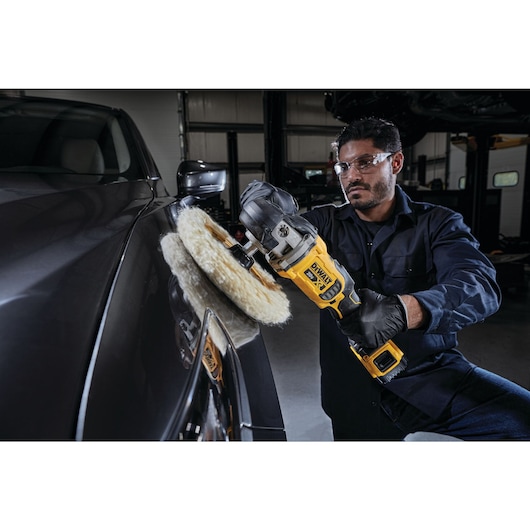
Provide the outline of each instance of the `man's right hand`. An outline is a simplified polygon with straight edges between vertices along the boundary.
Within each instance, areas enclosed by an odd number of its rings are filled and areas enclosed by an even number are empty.
[[[258,199],[265,199],[278,207],[282,210],[284,214],[293,215],[298,212],[298,204],[295,198],[287,192],[267,182],[254,180],[246,188],[241,195],[240,200],[240,204],[243,209],[247,204]]]

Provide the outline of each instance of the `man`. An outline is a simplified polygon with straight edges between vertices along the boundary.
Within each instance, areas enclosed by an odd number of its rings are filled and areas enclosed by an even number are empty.
[[[479,245],[460,215],[446,208],[412,201],[396,184],[396,178],[403,166],[404,159],[399,133],[395,125],[380,119],[368,118],[353,122],[341,132],[336,141],[337,161],[335,168],[347,201],[342,206],[326,205],[303,214],[318,230],[332,256],[348,270],[355,282],[362,302],[359,310],[338,324],[329,311],[321,311],[320,342],[322,406],[332,421],[334,440],[401,440],[409,433],[427,431],[469,440],[530,439],[530,393],[517,385],[471,364],[457,349],[457,332],[466,326],[482,321],[500,307],[500,291],[495,280],[495,271],[489,260],[479,251]],[[392,339],[406,355],[409,363],[406,370],[384,385],[373,379],[348,348],[347,335],[366,348],[375,348]],[[252,200],[252,193],[245,192],[241,200]]]

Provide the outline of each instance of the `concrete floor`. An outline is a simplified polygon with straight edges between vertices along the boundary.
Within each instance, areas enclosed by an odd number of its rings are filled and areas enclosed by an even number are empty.
[[[323,411],[320,405],[319,331],[319,309],[289,280],[278,280],[290,300],[292,319],[282,328],[272,327],[262,328],[263,337],[268,350],[284,420],[288,441],[332,441],[330,420]]]
[[[318,310],[290,281],[279,279],[291,302],[292,320],[282,328],[261,328],[268,349],[289,441],[332,441],[331,422],[320,407],[318,344],[319,337],[318,322]],[[484,322],[463,330],[459,335],[459,348],[471,362],[505,377],[530,390],[530,298],[528,289],[509,290],[505,291],[500,310]]]

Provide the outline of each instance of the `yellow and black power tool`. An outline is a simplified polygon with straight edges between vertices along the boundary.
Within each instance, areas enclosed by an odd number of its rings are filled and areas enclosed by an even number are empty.
[[[298,214],[288,215],[280,208],[263,197],[243,203],[239,221],[244,225],[249,242],[243,248],[244,253],[248,259],[252,260],[252,255],[257,251],[261,252],[272,268],[282,277],[292,280],[309,299],[322,309],[327,308],[339,320],[358,310],[361,303],[353,280],[345,268],[330,256],[325,243],[313,225]],[[368,352],[349,338],[350,348],[371,375],[381,383],[386,383],[407,367],[406,357],[393,341],[389,341],[375,350]]]

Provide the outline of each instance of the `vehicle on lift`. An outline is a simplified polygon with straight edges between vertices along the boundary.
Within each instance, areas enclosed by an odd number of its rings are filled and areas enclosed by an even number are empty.
[[[185,165],[178,197],[169,196],[154,161],[133,121],[124,111],[87,103],[37,98],[0,96],[0,213],[3,225],[0,264],[0,440],[285,440],[284,426],[267,353],[260,333],[242,347],[235,347],[219,316],[210,311],[204,316],[193,313],[163,257],[159,243],[164,234],[174,229],[180,205],[223,190],[225,172],[206,164]],[[216,352],[224,374],[215,381],[209,376],[203,356],[212,348],[210,332],[214,324],[226,333],[226,350]]]

